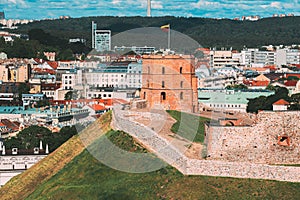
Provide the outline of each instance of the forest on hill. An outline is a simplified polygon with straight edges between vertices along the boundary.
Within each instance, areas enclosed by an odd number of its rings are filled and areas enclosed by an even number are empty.
[[[276,45],[285,44],[283,45],[300,44],[300,17],[270,18],[265,18],[258,21],[238,21],[227,19],[221,19],[174,17],[170,16],[160,17],[124,17],[101,16],[97,17],[88,17],[52,20],[44,20],[22,25],[16,30],[19,33],[28,34],[30,39],[36,41],[43,46],[43,49],[56,50],[64,54],[72,52],[75,53],[88,52],[91,45],[91,21],[97,22],[97,29],[108,29],[112,31],[112,35],[131,29],[145,27],[159,27],[166,24],[170,24],[172,29],[187,35],[195,40],[204,47],[225,47],[239,50],[245,47],[258,47],[271,44]],[[69,38],[82,38],[87,40],[85,46],[77,44],[72,46],[67,43]],[[30,45],[39,48],[37,44]],[[4,48],[0,46],[0,52]]]

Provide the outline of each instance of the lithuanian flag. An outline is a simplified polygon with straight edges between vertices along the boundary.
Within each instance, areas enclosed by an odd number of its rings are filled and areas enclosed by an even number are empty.
[[[166,24],[168,25],[164,25],[160,27],[162,30],[162,31],[167,32],[168,32],[170,28],[170,24]]]

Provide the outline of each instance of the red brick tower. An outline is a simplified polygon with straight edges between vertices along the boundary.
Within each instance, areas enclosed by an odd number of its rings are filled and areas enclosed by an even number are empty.
[[[194,64],[195,61],[193,57],[186,55],[143,55],[143,70],[142,79],[143,83],[142,87],[141,96],[142,98],[147,100],[149,106],[151,107],[157,104],[163,105],[164,109],[179,110],[189,112],[197,112],[198,110],[197,83],[197,79],[195,75],[195,71]]]

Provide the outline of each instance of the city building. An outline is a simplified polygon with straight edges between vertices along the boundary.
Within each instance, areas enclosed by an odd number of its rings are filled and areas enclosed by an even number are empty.
[[[10,59],[8,60],[2,60],[4,61],[0,63],[0,77],[1,81],[6,82],[23,82],[27,81],[31,73],[31,65],[29,61],[25,59]]]
[[[56,52],[44,52],[44,56],[46,56],[46,58],[50,61],[55,61]]]
[[[284,49],[277,49],[276,52],[277,55],[276,60],[276,64],[278,67],[282,67],[283,65],[287,65],[300,64],[300,50],[298,49],[282,48]]]
[[[97,24],[92,21],[92,48],[97,50],[98,51],[110,51],[111,49],[111,31],[109,30],[97,30]]]
[[[281,99],[272,104],[273,108],[273,111],[286,111],[288,110],[288,106],[291,104],[283,99]]]
[[[241,54],[235,53],[234,53],[230,50],[214,50],[210,51],[210,67],[215,68],[221,68],[225,66],[226,65],[237,66],[239,65],[240,55]]]
[[[275,65],[276,63],[276,52],[272,51],[254,51],[254,63],[266,65]]]
[[[164,107],[164,109],[179,110],[190,112],[198,112],[197,91],[197,77],[195,76],[195,72],[194,63],[195,59],[188,55],[163,55],[157,54],[155,55],[143,55],[143,62],[142,83],[141,97],[147,101],[149,107],[152,107],[156,105],[160,105]]]
[[[45,95],[43,94],[22,94],[22,96],[23,108],[24,108],[31,105],[32,104],[45,99]]]
[[[115,46],[114,49],[116,51],[121,51],[128,52],[132,51],[136,53],[137,54],[143,55],[144,54],[151,54],[155,52],[156,50],[156,48],[154,47],[147,47],[149,46],[140,47],[134,46],[130,47],[120,46],[121,47]]]
[[[274,94],[274,91],[258,90],[234,90],[214,89],[198,89],[198,98],[199,102],[200,110],[222,110],[231,111],[242,112],[246,112],[247,105],[249,101],[249,99],[255,98],[261,96],[268,96]]]

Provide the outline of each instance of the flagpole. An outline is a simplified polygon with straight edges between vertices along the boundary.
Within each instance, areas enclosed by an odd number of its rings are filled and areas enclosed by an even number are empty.
[[[170,39],[171,27],[169,23],[168,39],[168,49],[170,49]]]

